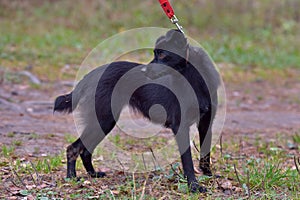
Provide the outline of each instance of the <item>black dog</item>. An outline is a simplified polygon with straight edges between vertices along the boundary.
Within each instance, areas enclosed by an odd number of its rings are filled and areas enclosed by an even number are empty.
[[[217,91],[220,81],[219,75],[209,57],[202,48],[190,46],[183,34],[175,30],[171,30],[157,40],[154,51],[154,59],[147,65],[129,62],[115,62],[95,69],[85,76],[71,93],[58,97],[55,101],[54,111],[70,112],[80,110],[80,115],[83,121],[80,138],[67,147],[67,178],[76,177],[75,163],[79,154],[87,171],[91,177],[102,177],[106,174],[102,172],[95,172],[91,160],[93,150],[114,127],[124,105],[128,105],[155,123],[159,123],[171,129],[175,136],[180,152],[184,173],[187,178],[189,187],[192,192],[204,192],[206,189],[198,184],[195,176],[191,153],[189,133],[189,128],[192,124],[197,123],[200,137],[200,145],[201,149],[199,166],[205,175],[212,175],[210,168],[210,151],[212,135],[212,122],[215,116],[217,105]],[[154,104],[160,104],[166,112],[148,112]]]

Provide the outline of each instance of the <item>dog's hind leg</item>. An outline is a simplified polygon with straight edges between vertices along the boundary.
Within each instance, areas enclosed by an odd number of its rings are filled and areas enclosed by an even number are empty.
[[[84,147],[80,139],[81,138],[77,139],[77,140],[67,147],[66,156],[67,154],[67,178],[72,178],[76,177],[76,161],[79,155],[83,152],[84,148]]]
[[[115,125],[115,121],[113,119],[109,120],[109,117],[105,122],[101,121],[101,123],[91,125],[86,127],[79,139],[78,139],[73,143],[67,147],[67,178],[71,178],[76,177],[76,161],[79,155],[80,155],[84,166],[86,170],[91,177],[102,177],[106,174],[102,172],[96,172],[92,164],[92,154],[97,145],[103,140],[108,133],[112,130]],[[101,130],[99,125],[99,124],[101,124]]]
[[[113,128],[115,126],[115,122],[112,117],[112,119],[110,120],[105,120],[105,122],[100,122],[101,126],[101,130],[100,133],[86,135],[82,135],[81,138],[85,138],[83,139],[85,146],[80,156],[82,160],[84,166],[87,172],[91,177],[96,178],[100,178],[105,176],[105,172],[96,172],[92,164],[92,154],[95,148]]]

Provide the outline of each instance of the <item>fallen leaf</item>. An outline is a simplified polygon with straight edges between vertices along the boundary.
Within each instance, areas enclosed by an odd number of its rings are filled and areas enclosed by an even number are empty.
[[[91,185],[91,182],[89,180],[85,180],[83,183],[83,186],[90,185]]]
[[[244,190],[242,188],[238,187],[233,187],[232,190],[236,192],[242,192]]]
[[[120,192],[117,190],[111,190],[111,191],[114,195],[118,195]]]
[[[27,200],[34,200],[35,199],[33,195],[28,195],[27,198]]]
[[[226,190],[227,189],[232,189],[232,185],[231,181],[226,181],[222,183],[221,187]]]
[[[86,198],[91,199],[99,199],[99,196],[89,196]]]
[[[196,167],[194,167],[194,172],[197,174],[202,174],[200,170]]]
[[[110,168],[102,167],[97,169],[101,172],[110,172],[112,170]]]
[[[14,200],[19,199],[15,196],[10,196],[12,197],[8,197],[6,198],[10,200]]]
[[[21,188],[13,186],[10,186],[9,189],[11,191],[19,191]]]
[[[41,189],[49,187],[47,184],[43,183],[42,184],[37,186],[38,189]]]
[[[32,190],[32,189],[36,188],[36,185],[26,185],[26,187],[28,190]]]

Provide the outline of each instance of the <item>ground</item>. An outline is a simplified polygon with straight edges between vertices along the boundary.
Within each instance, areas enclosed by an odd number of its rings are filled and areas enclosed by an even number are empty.
[[[214,173],[222,178],[211,178],[203,176],[199,170],[195,169],[200,184],[207,187],[208,192],[204,194],[189,194],[183,177],[179,159],[164,167],[157,167],[155,172],[139,173],[130,173],[122,169],[122,165],[117,164],[121,170],[113,170],[104,166],[109,163],[102,151],[95,152],[94,161],[97,168],[107,172],[107,177],[100,179],[90,179],[85,173],[81,162],[78,163],[78,175],[84,178],[79,181],[65,179],[66,171],[65,151],[67,146],[76,139],[77,135],[72,115],[53,114],[53,102],[56,96],[70,91],[80,64],[92,49],[104,40],[120,32],[139,27],[157,27],[174,28],[156,1],[127,0],[122,2],[115,0],[107,1],[91,0],[87,1],[75,0],[70,1],[50,0],[26,0],[20,1],[0,0],[0,195],[1,199],[144,199],[300,199],[300,158],[300,95],[300,48],[300,0],[274,0],[270,1],[248,0],[209,0],[171,1],[177,16],[186,33],[200,43],[218,65],[226,87],[227,113],[222,135],[212,149],[212,165]],[[119,135],[116,130],[111,141],[132,150],[141,151],[146,147],[160,148],[172,134],[166,130],[161,138],[139,141]],[[139,52],[134,60],[145,63],[151,54]],[[193,148],[195,166],[197,163],[197,150]]]
[[[68,144],[75,139],[77,134],[72,115],[53,114],[53,101],[55,97],[72,89],[72,82],[60,82],[53,84],[43,84],[39,87],[34,88],[29,84],[18,84],[5,81],[1,83],[0,94],[0,118],[1,124],[0,129],[2,153],[1,162],[1,182],[4,183],[0,187],[2,197],[15,199],[27,196],[29,198],[37,196],[82,198],[103,197],[109,198],[126,196],[130,197],[151,196],[164,199],[176,197],[183,197],[186,193],[184,186],[184,181],[180,177],[180,165],[173,163],[175,165],[174,174],[169,167],[160,171],[139,174],[132,174],[101,167],[101,160],[96,161],[96,167],[107,172],[107,178],[94,180],[88,178],[80,166],[79,174],[85,178],[82,182],[76,183],[65,180],[66,165],[64,152]],[[293,158],[299,158],[299,139],[300,121],[299,98],[300,84],[296,70],[289,79],[253,79],[248,75],[243,74],[246,79],[225,82],[227,102],[227,108],[226,119],[222,133],[221,143],[217,144],[212,154],[212,165],[214,169],[222,178],[201,181],[207,185],[210,192],[201,197],[214,198],[219,197],[224,198],[232,196],[263,196],[265,191],[260,186],[248,181],[253,186],[245,185],[238,180],[235,169],[236,165],[244,179],[246,175],[245,164],[258,158],[267,159],[268,155],[276,157],[280,170],[293,170],[296,176],[294,178],[299,181],[299,175],[296,175],[296,165]],[[299,186],[289,186],[281,193],[276,189],[277,195],[299,197],[295,192],[299,190]],[[250,194],[245,190],[249,186]],[[204,176],[199,175],[200,180]],[[223,69],[225,72],[230,69]],[[283,176],[282,179],[288,178]]]

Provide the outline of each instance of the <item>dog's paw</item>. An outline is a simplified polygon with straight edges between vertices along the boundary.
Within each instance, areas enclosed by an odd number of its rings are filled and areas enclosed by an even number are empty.
[[[199,193],[197,192],[202,193],[208,192],[206,191],[208,190],[204,187],[199,185],[200,184],[196,181],[194,181],[190,183],[189,186],[190,192],[195,193]]]
[[[101,172],[96,172],[94,173],[89,173],[89,175],[93,178],[101,178],[107,175],[105,174],[107,173]]]
[[[210,177],[214,175],[212,173],[210,169],[211,168],[205,167],[200,167],[202,166],[199,167],[200,169],[203,173],[203,175],[210,176]]]

